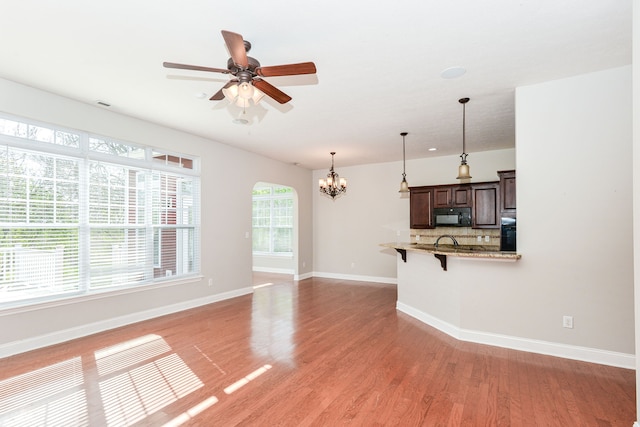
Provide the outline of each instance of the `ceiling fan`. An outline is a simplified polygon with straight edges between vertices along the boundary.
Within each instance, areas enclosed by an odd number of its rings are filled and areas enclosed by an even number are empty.
[[[230,74],[235,77],[213,95],[209,100],[221,100],[225,98],[243,100],[247,103],[250,98],[257,104],[263,93],[281,104],[289,102],[292,98],[260,77],[267,77],[312,74],[316,73],[316,68],[314,62],[309,62],[271,66],[261,66],[258,60],[247,55],[251,47],[251,43],[243,39],[242,35],[228,31],[222,30],[221,32],[231,56],[228,60],[226,69],[208,67],[167,62],[163,63],[163,67]],[[260,90],[255,92],[254,88]]]

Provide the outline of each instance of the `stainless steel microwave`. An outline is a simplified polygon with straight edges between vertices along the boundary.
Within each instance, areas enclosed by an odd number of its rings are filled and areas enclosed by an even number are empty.
[[[435,226],[448,226],[471,227],[471,207],[459,207],[457,208],[434,208],[434,220]]]

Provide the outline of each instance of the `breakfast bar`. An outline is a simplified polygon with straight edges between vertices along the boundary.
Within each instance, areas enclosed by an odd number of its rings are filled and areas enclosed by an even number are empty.
[[[447,271],[447,256],[466,258],[503,260],[510,261],[515,261],[521,258],[520,254],[510,251],[501,251],[489,246],[475,245],[441,245],[413,243],[383,243],[381,246],[395,249],[401,256],[403,261],[407,263],[407,251],[413,251],[433,254],[440,262],[443,270]]]

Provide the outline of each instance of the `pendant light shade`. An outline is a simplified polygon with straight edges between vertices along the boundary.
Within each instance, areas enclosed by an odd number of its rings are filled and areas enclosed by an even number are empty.
[[[470,175],[470,169],[466,159],[468,154],[466,152],[466,115],[466,104],[471,99],[467,98],[462,98],[458,100],[463,106],[463,148],[461,156],[461,163],[459,167],[457,179],[463,180],[472,178]]]
[[[458,170],[458,174],[457,179],[468,179],[472,178],[470,175],[470,170],[469,165],[464,162],[459,166]]]
[[[409,191],[409,187],[408,183],[406,179],[405,160],[405,138],[408,133],[407,132],[403,132],[399,134],[402,136],[403,146],[403,168],[402,179],[399,192],[402,193],[408,193]]]

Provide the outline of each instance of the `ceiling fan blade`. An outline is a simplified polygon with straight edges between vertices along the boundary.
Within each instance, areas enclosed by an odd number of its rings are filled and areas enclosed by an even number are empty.
[[[207,67],[192,65],[183,64],[167,62],[163,62],[163,66],[166,68],[182,69],[189,70],[204,71],[211,72],[215,72],[227,74],[229,73],[229,70],[216,68]]]
[[[210,100],[214,101],[223,100],[225,97],[223,91],[224,89],[228,88],[233,85],[238,83],[238,79],[233,79],[235,80],[231,80],[225,84],[222,88],[211,97]]]
[[[259,67],[255,69],[256,74],[264,77],[283,76],[293,75],[310,74],[316,74],[316,65],[312,62],[303,62],[305,63],[288,64],[284,65],[272,66]]]
[[[269,83],[261,79],[253,79],[253,85],[261,91],[275,100],[281,104],[284,104],[290,101],[292,98]]]
[[[235,64],[243,68],[248,68],[248,61],[244,42],[243,37],[239,34],[228,31],[222,30],[221,32],[230,53],[232,59]]]

